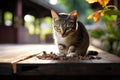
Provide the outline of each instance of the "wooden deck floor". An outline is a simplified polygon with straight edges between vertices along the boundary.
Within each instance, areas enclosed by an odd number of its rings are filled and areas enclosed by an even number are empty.
[[[7,44],[5,45],[0,45],[0,74],[4,75],[5,74],[9,74],[9,75],[14,73],[15,74],[19,74],[19,73],[24,75],[27,74],[32,75],[36,73],[36,75],[53,75],[55,74],[62,75],[66,74],[71,75],[73,74],[78,75],[88,74],[90,75],[91,73],[94,74],[102,75],[104,71],[104,74],[119,74],[120,70],[119,68],[120,64],[120,57],[113,55],[107,52],[97,48],[93,46],[91,46],[90,45],[89,50],[94,50],[99,52],[98,56],[102,58],[98,60],[89,60],[71,61],[65,61],[47,60],[41,60],[34,56],[37,54],[43,51],[51,52],[58,52],[57,47],[54,45],[37,45],[33,44],[25,45],[17,45]],[[47,68],[47,71],[49,68],[50,72],[49,73],[45,72]],[[37,68],[37,73],[36,70],[30,71],[35,68]],[[87,73],[86,71],[87,69]],[[79,73],[80,72],[82,73]],[[99,73],[96,73],[97,72]]]

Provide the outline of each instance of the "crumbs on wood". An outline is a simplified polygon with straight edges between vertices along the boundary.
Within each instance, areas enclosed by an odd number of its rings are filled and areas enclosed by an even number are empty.
[[[36,56],[38,59],[47,60],[62,60],[66,61],[77,60],[75,61],[80,60],[88,60],[97,59],[97,60],[102,58],[98,56],[89,56],[91,55],[82,56],[78,55],[80,56],[69,57],[63,56],[58,56],[53,52],[48,53],[45,51],[44,50],[41,54]]]

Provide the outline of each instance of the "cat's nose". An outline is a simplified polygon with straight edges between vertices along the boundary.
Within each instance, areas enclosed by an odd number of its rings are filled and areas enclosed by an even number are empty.
[[[66,30],[62,29],[61,30],[61,36],[64,37],[66,32]]]
[[[65,37],[65,32],[63,32],[62,35],[62,37]]]
[[[65,34],[64,33],[63,29],[62,31],[61,29],[61,35]]]

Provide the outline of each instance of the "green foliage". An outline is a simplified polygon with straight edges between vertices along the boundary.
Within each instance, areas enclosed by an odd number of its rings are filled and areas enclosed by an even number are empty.
[[[110,5],[108,6],[107,6],[103,9],[104,15],[102,18],[105,22],[105,28],[104,26],[105,35],[103,35],[102,42],[104,46],[104,49],[108,51],[113,51],[111,52],[117,53],[118,56],[120,56],[120,24],[116,23],[120,21],[118,21],[119,19],[120,13],[119,9],[115,6],[114,5]],[[117,45],[114,45],[115,42]]]
[[[104,12],[104,14],[111,16],[112,15],[116,15],[116,16],[120,15],[120,12],[118,8],[114,5],[110,5],[106,6],[102,11]]]
[[[115,15],[107,15],[105,14],[102,18],[105,22],[112,21],[116,21],[117,20],[117,16]]]
[[[102,32],[105,32],[103,36],[102,34],[100,37],[99,31],[93,30],[91,31],[92,37],[99,38],[97,39],[101,38],[102,44],[104,48],[102,49],[105,49],[110,52],[117,53],[118,56],[120,56],[120,21],[119,23],[120,19],[120,11],[117,7],[116,5],[110,5],[108,4],[110,0],[92,0],[94,1],[90,0],[86,0],[90,3],[92,3],[96,2],[100,3],[100,6],[101,4],[103,8],[101,10],[96,11],[93,15],[92,13],[92,17],[90,17],[94,19],[94,22],[97,18],[99,20],[101,16],[105,23],[104,31]],[[99,13],[98,11],[99,11],[101,12]]]
[[[64,6],[68,9],[68,12],[70,12],[74,10],[77,10],[79,14],[84,14],[89,7],[89,5],[84,1],[86,0],[58,0],[58,3]]]
[[[40,19],[38,18],[36,18],[34,22],[34,34],[40,34],[40,25],[39,27],[40,23]]]
[[[92,21],[87,19],[87,18],[89,11],[90,13],[90,8],[88,2],[87,4],[85,0],[58,0],[58,4],[63,7],[67,9],[68,10],[66,12],[70,13],[71,11],[76,10],[78,11],[78,16],[82,22],[86,24],[90,24],[91,22]],[[87,12],[87,10],[88,10],[88,11]]]
[[[5,20],[12,20],[12,16],[13,16],[11,12],[5,12],[4,17]]]
[[[111,49],[111,45],[109,41],[107,40],[105,40],[102,42],[104,49],[105,50],[109,51]]]
[[[105,34],[105,32],[101,29],[95,29],[91,31],[90,34],[91,36],[95,38],[99,38]]]
[[[36,25],[35,21],[35,17],[31,15],[28,14],[24,16],[25,24],[25,26],[28,30],[30,34],[35,34],[35,25]]]
[[[6,13],[5,11],[4,18],[6,27],[7,26],[11,26],[12,24],[12,20],[13,16],[12,13],[7,11]]]
[[[41,19],[41,24],[45,24],[44,25],[40,25],[41,29],[41,34],[40,35],[42,36],[40,36],[42,40],[44,40],[46,35],[52,33],[53,32],[53,28],[51,24],[52,22],[52,21],[51,17],[46,17]]]
[[[111,41],[120,40],[120,34],[119,36],[120,32],[120,29],[118,25],[117,26],[116,22],[118,18],[118,11],[120,13],[118,9],[117,8],[117,7],[111,5],[106,7],[105,7],[103,11],[105,12],[104,16],[102,18],[106,23],[105,22],[106,26],[105,24],[105,30],[107,34],[110,34],[106,37],[109,37],[110,42]],[[112,9],[111,10],[111,8],[112,8]]]
[[[94,12],[93,11],[92,9],[87,9],[85,14],[83,15],[85,15],[84,19],[85,17],[84,22],[86,24],[92,24],[93,22],[93,20],[89,19],[87,19],[88,15]]]

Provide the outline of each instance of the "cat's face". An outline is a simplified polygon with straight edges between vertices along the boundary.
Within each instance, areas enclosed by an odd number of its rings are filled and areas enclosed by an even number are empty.
[[[56,31],[63,37],[65,37],[71,34],[76,31],[77,27],[77,23],[76,25],[77,19],[77,11],[74,11],[69,14],[61,13],[59,13],[59,14],[52,10],[51,11],[52,17],[54,21],[54,27],[55,31]]]

